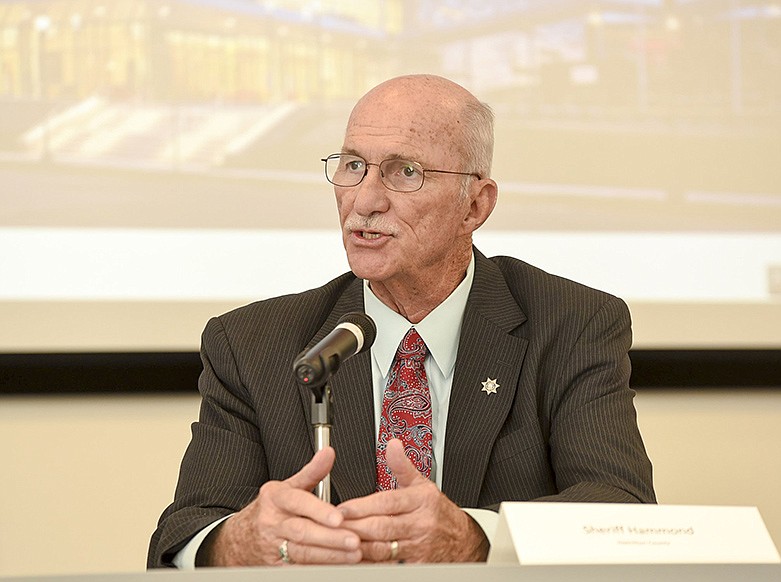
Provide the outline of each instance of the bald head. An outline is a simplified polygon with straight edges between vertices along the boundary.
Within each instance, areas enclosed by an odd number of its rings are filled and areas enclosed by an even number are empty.
[[[409,75],[390,79],[373,88],[360,99],[354,108],[348,123],[348,134],[352,126],[373,123],[402,125],[410,140],[419,141],[423,144],[439,145],[456,155],[463,171],[476,173],[483,177],[490,176],[493,147],[493,114],[488,106],[482,103],[463,87],[445,78],[432,75]]]
[[[495,207],[498,189],[489,176],[492,142],[492,112],[463,87],[441,77],[416,75],[392,79],[374,88],[357,103],[350,117],[341,151],[337,156],[343,175],[351,175],[352,185],[333,184],[349,264],[356,276],[370,281],[372,290],[381,301],[414,323],[420,321],[450,294],[464,278],[472,255],[472,233],[486,221]]]
[[[422,108],[436,106],[448,110],[456,111],[462,107],[464,103],[470,102],[479,103],[471,93],[461,86],[445,78],[433,75],[407,75],[390,79],[376,86],[369,91],[358,101],[357,108],[367,101],[380,100],[390,103],[402,101],[410,101]]]

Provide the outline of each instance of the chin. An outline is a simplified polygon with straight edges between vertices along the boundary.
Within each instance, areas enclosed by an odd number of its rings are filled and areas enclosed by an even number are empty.
[[[367,280],[371,282],[378,282],[383,280],[386,278],[382,270],[378,268],[356,267],[351,267],[351,270],[358,278]]]
[[[386,261],[380,258],[376,258],[372,260],[364,260],[358,257],[348,255],[348,261],[351,271],[359,278],[371,281],[380,281],[388,277],[387,269],[388,265]]]

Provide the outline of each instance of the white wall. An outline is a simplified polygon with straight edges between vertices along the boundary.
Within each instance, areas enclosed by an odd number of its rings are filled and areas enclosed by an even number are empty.
[[[191,395],[167,396],[129,396],[0,397],[0,576],[140,571],[144,568],[147,543],[159,514],[171,499],[181,456],[189,437],[189,424],[197,415],[198,397]],[[736,390],[732,391],[643,391],[636,398],[640,423],[655,470],[657,492],[662,503],[758,505],[778,547],[781,543],[781,499],[778,495],[778,484],[781,480],[781,391]]]
[[[181,456],[189,439],[189,422],[197,416],[197,397],[187,396],[22,397],[0,399],[0,559],[0,576],[11,575],[138,571],[144,569],[146,548],[159,514],[172,497]]]
[[[781,476],[781,390],[736,390],[687,390],[641,391],[636,400],[640,425],[649,455],[654,463],[654,480],[660,503],[676,504],[750,505],[758,507],[777,547],[781,547],[781,497],[778,492]]]

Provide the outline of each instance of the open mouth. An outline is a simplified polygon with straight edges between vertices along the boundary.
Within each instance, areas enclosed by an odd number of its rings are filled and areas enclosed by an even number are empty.
[[[357,231],[356,233],[360,237],[367,240],[375,240],[380,238],[384,235],[382,233],[365,231]]]

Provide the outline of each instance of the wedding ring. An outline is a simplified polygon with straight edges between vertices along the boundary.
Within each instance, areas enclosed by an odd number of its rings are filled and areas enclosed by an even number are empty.
[[[389,560],[394,562],[397,558],[399,550],[399,542],[396,540],[392,540],[390,543],[390,556]]]
[[[279,555],[283,563],[287,564],[291,564],[293,563],[288,552],[288,541],[286,538],[278,548]]]

